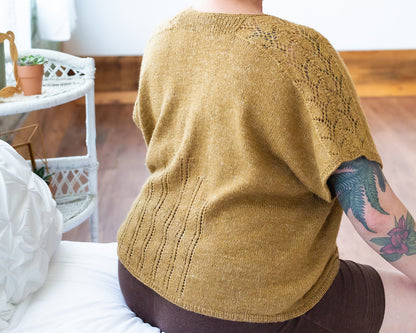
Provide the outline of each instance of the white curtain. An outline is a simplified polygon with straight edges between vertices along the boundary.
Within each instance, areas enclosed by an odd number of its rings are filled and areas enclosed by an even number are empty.
[[[6,32],[10,30],[14,33],[16,38],[15,42],[17,46],[18,50],[23,50],[31,48],[31,0],[0,0],[0,32]],[[5,50],[7,54],[9,48],[6,41]]]
[[[76,14],[74,0],[36,0],[37,16],[37,28],[41,39],[49,41],[67,41],[70,39],[72,31],[74,30],[76,23]]]
[[[74,0],[35,0],[37,11],[37,29],[41,39],[48,41],[66,41],[70,39],[72,31],[75,27],[76,19],[76,14]],[[31,0],[0,0],[0,32],[6,32],[10,30],[14,33],[16,38],[15,43],[19,51],[28,49],[32,47],[32,30],[31,26],[32,18],[32,11]],[[8,53],[9,48],[6,41],[5,46],[6,55]]]

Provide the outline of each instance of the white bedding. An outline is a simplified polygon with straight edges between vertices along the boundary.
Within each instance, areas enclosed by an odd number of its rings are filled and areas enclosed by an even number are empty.
[[[11,328],[4,331],[6,333],[94,333],[98,332],[125,333],[159,333],[160,330],[145,323],[134,315],[126,305],[123,298],[118,284],[116,243],[87,243],[62,241],[51,261],[46,282],[41,288],[23,303],[19,305],[11,323]]]
[[[23,157],[16,152],[14,148],[0,139],[0,331],[10,327],[10,322],[13,317],[18,306],[43,285],[46,279],[50,260],[61,241],[62,231],[62,215],[56,206],[50,190],[44,180],[37,176]]]

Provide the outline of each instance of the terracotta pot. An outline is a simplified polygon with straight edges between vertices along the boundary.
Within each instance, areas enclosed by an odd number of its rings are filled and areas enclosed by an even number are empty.
[[[42,83],[44,72],[44,64],[40,65],[35,65],[19,66],[17,67],[18,71],[18,75],[20,79],[23,92],[25,96],[29,96],[34,95],[41,94],[42,90]]]

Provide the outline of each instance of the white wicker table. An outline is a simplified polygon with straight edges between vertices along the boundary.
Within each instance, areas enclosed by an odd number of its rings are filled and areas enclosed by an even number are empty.
[[[91,236],[91,241],[98,242],[98,206],[97,173],[98,166],[95,142],[96,138],[95,117],[94,86],[95,63],[93,58],[82,58],[55,51],[37,49],[19,52],[19,56],[30,54],[38,54],[44,56],[48,61],[45,65],[45,70],[42,91],[42,95],[29,96],[17,95],[7,98],[0,98],[0,116],[22,113],[48,108],[69,102],[85,96],[86,128],[86,138],[87,154],[82,156],[59,157],[47,159],[49,171],[53,173],[51,184],[54,191],[58,209],[62,212],[64,219],[63,233],[69,230],[89,219]],[[15,85],[13,74],[13,67],[10,59],[6,59],[6,77],[7,85]]]

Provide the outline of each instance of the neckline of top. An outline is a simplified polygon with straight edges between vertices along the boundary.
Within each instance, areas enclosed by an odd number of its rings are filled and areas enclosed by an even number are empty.
[[[245,21],[250,18],[267,17],[271,15],[260,13],[258,14],[254,13],[250,14],[250,13],[243,14],[233,13],[207,12],[199,11],[191,7],[180,13],[177,17],[177,23],[184,27],[194,30],[200,31],[223,32],[229,32],[236,31],[243,23]]]
[[[225,16],[268,16],[268,14],[262,13],[234,13],[218,12],[214,12],[202,11],[195,9],[192,6],[187,9],[186,10],[186,11],[191,12],[198,15],[206,15]]]

